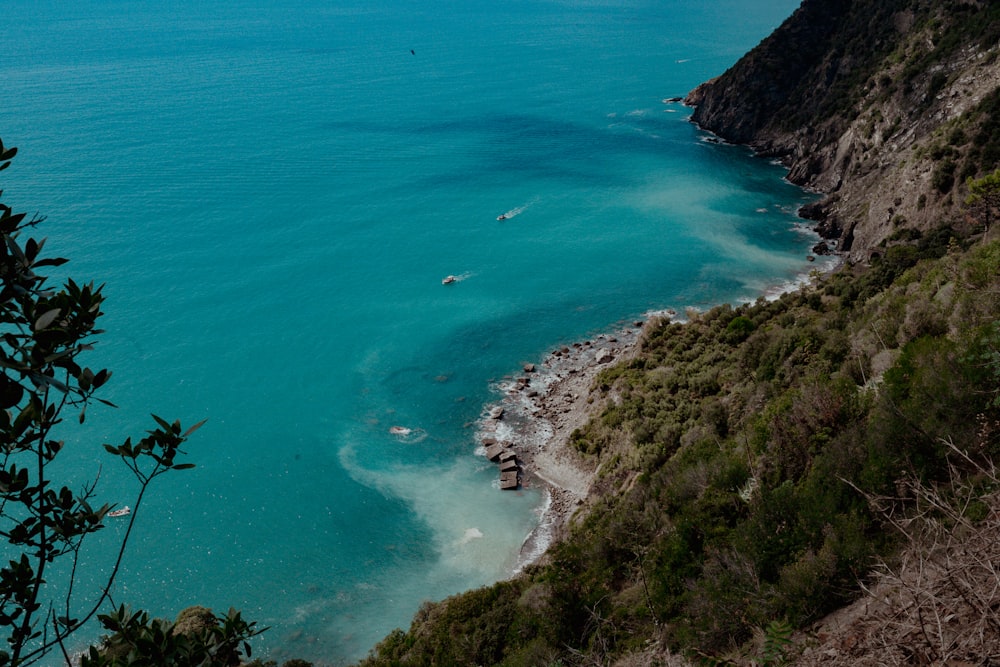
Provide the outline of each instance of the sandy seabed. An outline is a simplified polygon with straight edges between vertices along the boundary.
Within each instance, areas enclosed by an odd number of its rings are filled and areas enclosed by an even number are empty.
[[[597,397],[591,398],[595,377],[603,369],[635,355],[643,322],[638,322],[588,340],[554,350],[539,364],[525,364],[524,373],[498,383],[504,397],[500,401],[487,406],[477,426],[478,454],[485,454],[485,445],[496,441],[517,454],[522,488],[542,488],[544,500],[540,508],[540,522],[522,545],[515,573],[539,559],[558,536],[574,513],[586,499],[596,471],[591,463],[570,447],[569,440],[573,431],[585,425],[601,404]]]

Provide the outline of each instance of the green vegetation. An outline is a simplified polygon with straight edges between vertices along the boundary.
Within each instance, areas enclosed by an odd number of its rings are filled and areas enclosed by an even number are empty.
[[[968,196],[965,203],[970,209],[975,219],[981,222],[984,231],[988,232],[1000,208],[1000,169],[979,179],[974,179],[970,177],[967,181]]]
[[[956,468],[947,443],[955,443],[969,462],[958,471],[974,475],[975,465],[1000,453],[1000,242],[963,244],[945,227],[932,234],[901,233],[869,270],[856,275],[847,269],[773,301],[715,308],[682,324],[663,321],[647,328],[638,357],[601,373],[595,385],[605,398],[603,410],[572,437],[572,445],[601,463],[592,505],[565,540],[552,548],[547,560],[517,579],[425,606],[408,632],[395,631],[362,665],[500,664],[606,664],[627,655],[653,650],[683,651],[707,664],[723,664],[764,633],[757,664],[779,664],[790,632],[855,598],[875,559],[890,558],[901,543],[868,499],[892,498],[901,514],[913,505],[899,486],[909,479],[934,486]]]
[[[113,506],[95,506],[96,481],[76,491],[58,484],[56,461],[63,448],[63,415],[69,410],[83,423],[87,408],[95,402],[112,405],[98,396],[98,390],[108,381],[111,372],[81,366],[81,358],[101,332],[97,327],[103,302],[102,288],[67,280],[60,290],[50,286],[40,270],[65,264],[66,259],[43,256],[44,242],[29,235],[42,219],[28,218],[0,202],[0,396],[0,528],[6,564],[0,567],[0,627],[7,650],[0,650],[0,667],[34,664],[57,650],[71,664],[66,645],[68,638],[105,607],[133,526],[151,482],[165,473],[194,467],[181,460],[183,443],[201,424],[186,429],[153,415],[156,427],[134,443],[130,437],[120,445],[105,444],[102,450],[130,470],[139,484],[126,532],[103,588],[89,599],[73,592],[76,566],[87,537],[99,531]],[[102,650],[92,649],[83,664],[93,666],[171,664],[229,665],[238,663],[240,643],[260,632],[233,612],[199,631],[176,635],[166,632],[170,625],[124,609],[98,618],[113,635]],[[0,172],[8,167],[17,150],[0,144]],[[54,588],[59,571],[66,577]]]
[[[1000,88],[987,96],[967,114],[948,123],[948,132],[941,132],[922,154],[934,162],[932,185],[939,194],[949,194],[957,183],[964,182],[968,185],[978,177],[985,177],[1000,161]]]
[[[81,657],[80,667],[146,667],[150,665],[167,665],[211,667],[233,667],[241,664],[241,648],[249,655],[250,649],[244,640],[260,633],[254,627],[254,623],[243,620],[239,612],[231,609],[226,615],[215,616],[212,611],[203,607],[191,607],[182,611],[174,623],[151,618],[144,612],[131,612],[122,607],[110,614],[101,616],[102,625],[113,634],[106,637],[100,647],[91,647],[88,653]],[[290,667],[309,667],[308,663],[293,665],[286,663]]]
[[[999,19],[996,6],[974,7],[959,1],[895,0],[884,2],[846,3],[806,3],[800,10],[809,16],[794,30],[780,28],[741,64],[752,72],[739,79],[740,89],[756,85],[755,78],[768,88],[776,84],[786,90],[783,96],[760,90],[758,97],[770,106],[765,114],[754,114],[760,122],[791,131],[800,128],[821,128],[823,123],[833,120],[841,130],[862,111],[866,97],[880,103],[897,96],[909,99],[903,107],[912,115],[924,111],[949,81],[948,73],[934,69],[972,41],[986,50],[994,44]],[[913,22],[907,30],[899,30],[900,20]],[[787,53],[796,53],[795,62],[787,62]],[[905,119],[896,118],[892,125],[897,128]]]

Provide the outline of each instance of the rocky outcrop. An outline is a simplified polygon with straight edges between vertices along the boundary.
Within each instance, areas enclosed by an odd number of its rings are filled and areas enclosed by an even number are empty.
[[[875,250],[906,227],[926,232],[943,224],[962,225],[963,180],[997,169],[999,152],[983,145],[1000,142],[987,129],[1000,119],[1000,11],[996,3],[962,1],[934,2],[927,0],[806,0],[786,22],[724,74],[696,88],[685,100],[695,107],[693,122],[730,141],[747,144],[763,155],[780,158],[789,170],[789,180],[828,195],[804,214],[817,222],[820,233],[856,262],[866,262]]]

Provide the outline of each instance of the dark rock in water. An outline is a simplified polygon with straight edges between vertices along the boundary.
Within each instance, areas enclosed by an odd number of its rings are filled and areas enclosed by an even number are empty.
[[[837,201],[837,197],[832,196],[816,202],[802,206],[798,211],[799,216],[805,219],[817,222],[815,230],[824,240],[833,241],[844,238],[844,228],[841,220],[832,210]]]
[[[812,248],[812,252],[817,255],[821,256],[830,254],[831,250],[827,243],[824,241],[817,244]]]
[[[812,262],[816,261],[815,260],[815,257],[811,255],[808,255],[807,257],[807,261]]]
[[[533,373],[537,370],[536,369],[535,365],[532,363],[526,363],[523,367],[523,371],[526,373]]]
[[[839,218],[835,216],[831,216],[818,223],[815,229],[817,233],[824,239],[838,239],[842,237],[844,232],[843,226]]]
[[[669,98],[664,99],[665,104],[666,103],[679,103],[683,101],[683,97],[671,97]]]
[[[826,200],[809,203],[802,206],[798,209],[798,215],[806,220],[817,221],[822,221],[826,219],[829,213]]]

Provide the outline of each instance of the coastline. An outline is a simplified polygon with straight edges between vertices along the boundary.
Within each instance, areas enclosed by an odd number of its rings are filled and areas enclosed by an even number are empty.
[[[604,369],[632,358],[639,352],[643,333],[650,326],[687,321],[672,310],[647,312],[643,319],[626,324],[620,323],[607,332],[583,341],[559,347],[546,355],[540,364],[526,363],[520,374],[508,376],[496,384],[503,398],[485,405],[476,428],[476,455],[485,456],[487,445],[497,443],[516,453],[519,471],[520,488],[540,488],[544,500],[538,509],[539,522],[523,541],[511,572],[512,577],[543,558],[550,546],[559,540],[587,499],[598,468],[569,445],[572,433],[597,415],[605,398],[593,390],[595,377]],[[804,274],[797,280],[764,290],[760,296],[772,300],[811,283],[811,276]],[[831,273],[841,266],[843,258],[836,250],[824,264],[822,274]]]
[[[516,454],[520,469],[521,488],[541,488],[544,498],[539,510],[539,523],[523,542],[512,574],[516,574],[542,557],[549,546],[557,540],[588,495],[597,468],[568,445],[571,434],[592,418],[600,405],[593,397],[593,383],[599,371],[636,355],[643,328],[648,322],[659,318],[654,313],[644,321],[617,325],[611,332],[553,350],[538,364],[525,364],[521,374],[506,378],[497,384],[503,395],[500,400],[486,406],[477,426],[477,454],[485,456],[487,445],[497,441]]]

